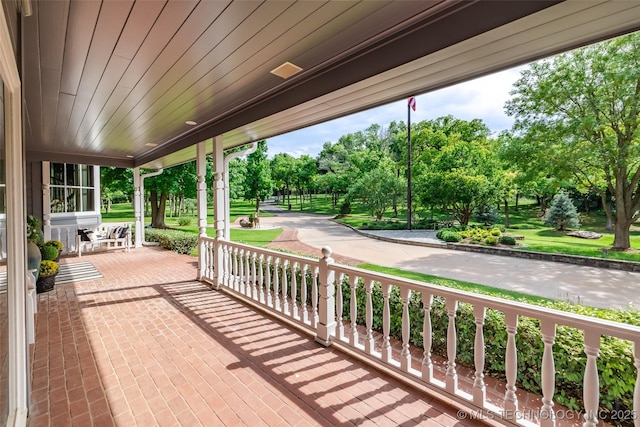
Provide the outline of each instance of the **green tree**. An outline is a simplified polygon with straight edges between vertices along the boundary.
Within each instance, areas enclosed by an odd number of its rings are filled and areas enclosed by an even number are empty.
[[[385,212],[393,205],[396,200],[404,195],[406,187],[406,181],[396,175],[393,164],[390,160],[386,160],[376,168],[365,173],[351,186],[348,199],[358,201],[375,216],[377,220],[381,220]]]
[[[295,179],[297,164],[296,166],[297,160],[288,153],[280,153],[275,155],[271,162],[271,173],[274,184],[280,191],[282,203],[284,203],[284,195],[287,195],[287,203],[290,203],[290,199],[291,187]]]
[[[316,160],[308,155],[303,155],[298,159],[296,171],[297,182],[296,184],[300,198],[300,208],[302,211],[305,190],[308,192],[310,205],[312,205],[312,191],[313,191],[318,173],[318,169]]]
[[[564,231],[567,227],[572,228],[578,228],[580,225],[576,208],[568,195],[563,189],[553,198],[549,211],[545,214],[544,221],[545,225],[554,227],[559,231]]]
[[[131,199],[134,191],[133,186],[133,169],[110,167],[101,167],[100,172],[101,178],[100,182],[101,190],[101,200],[106,213],[110,212],[111,205],[113,200],[120,197]]]
[[[259,211],[261,201],[263,201],[272,194],[273,186],[273,182],[271,177],[270,162],[267,156],[267,144],[265,140],[261,140],[258,144],[257,150],[247,156],[247,169],[244,184],[244,198],[247,200],[255,200],[255,211]]]
[[[467,224],[476,209],[496,201],[503,191],[504,181],[504,172],[499,163],[497,155],[491,144],[485,139],[489,129],[474,120],[472,128],[482,128],[479,132],[449,132],[449,128],[440,129],[442,121],[435,121],[430,125],[435,127],[430,131],[430,135],[437,135],[438,146],[427,145],[420,155],[415,159],[413,172],[415,187],[412,191],[416,195],[422,206],[439,206],[449,211],[462,224]],[[454,120],[462,130],[467,129],[461,121]],[[450,124],[451,120],[447,119],[443,123]]]
[[[640,34],[635,33],[587,47],[532,64],[515,84],[514,97],[506,105],[507,113],[515,117],[514,132],[521,136],[519,140],[524,149],[561,171],[573,175],[585,189],[593,189],[598,192],[608,218],[614,225],[613,250],[627,250],[630,246],[629,229],[640,216],[640,66]],[[613,209],[607,202],[607,190],[614,200]]]
[[[165,220],[167,204],[170,195],[182,194],[186,191],[186,187],[196,189],[197,177],[195,170],[194,162],[190,162],[165,169],[160,175],[152,177],[145,181],[145,187],[150,193],[149,199],[151,206],[151,226],[154,228],[166,228]]]

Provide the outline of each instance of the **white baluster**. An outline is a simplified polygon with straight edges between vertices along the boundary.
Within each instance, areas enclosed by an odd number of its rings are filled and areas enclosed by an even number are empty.
[[[424,310],[423,333],[423,348],[424,348],[422,364],[422,379],[427,382],[431,382],[433,378],[433,365],[431,357],[432,337],[431,309],[433,300],[433,296],[424,292],[422,294],[422,299]]]
[[[306,324],[309,320],[308,306],[307,301],[307,268],[308,268],[307,264],[303,264],[300,269],[301,271],[301,298],[302,318],[302,322]]]
[[[383,362],[387,363],[391,361],[392,350],[390,342],[390,311],[389,300],[391,289],[391,284],[387,283],[383,283],[381,287],[383,296],[383,335],[382,352],[381,356]]]
[[[257,286],[257,256],[258,258],[257,252],[253,251],[251,255],[251,290],[252,290],[251,294],[251,298],[259,301],[259,298]]]
[[[541,378],[542,384],[542,405],[540,413],[540,425],[543,427],[553,427],[557,424],[553,407],[554,405],[553,398],[555,386],[555,369],[553,353],[553,347],[556,331],[556,325],[553,321],[542,320],[541,324],[542,340],[544,344],[544,349],[542,361],[542,374]]]
[[[223,260],[223,285],[229,288],[230,286],[230,269],[231,265],[229,249],[226,244],[222,244]]]
[[[297,265],[300,265],[295,262],[290,262],[291,271],[291,292],[292,310],[292,315],[294,319],[299,319],[298,305],[297,298]]]
[[[273,264],[271,255],[265,258],[266,283],[265,284],[267,295],[267,306],[273,307],[272,281],[271,280],[271,268]]]
[[[446,366],[447,366],[445,377],[445,381],[446,389],[449,393],[454,394],[458,391],[458,379],[455,360],[457,351],[457,339],[455,322],[457,307],[457,300],[447,297],[446,304],[448,315],[447,344],[447,354],[448,358]]]
[[[402,307],[403,305],[402,316],[402,348],[400,358],[401,369],[406,372],[408,371],[411,366],[410,339],[410,329],[409,306],[409,302],[411,294],[411,290],[407,288],[402,288],[401,291]]]
[[[477,304],[474,307],[475,327],[476,325],[474,348],[474,359],[475,369],[473,389],[473,400],[474,404],[480,407],[484,407],[486,403],[486,389],[484,379],[485,349],[483,330],[486,308]]]
[[[239,263],[238,267],[239,281],[238,280],[239,287],[238,291],[241,293],[246,295],[246,281],[247,279],[245,275],[245,258],[246,254],[244,249],[240,249],[238,253]]]
[[[342,283],[344,279],[344,273],[339,273],[336,283],[336,317],[337,321],[336,330],[336,334],[338,341],[342,341],[344,338],[343,310],[343,300]]]
[[[358,344],[357,318],[357,301],[356,296],[358,281],[358,277],[354,275],[351,279],[351,286],[350,309],[351,322],[350,339],[350,345],[354,347]]]
[[[274,307],[277,311],[281,311],[280,288],[280,271],[281,263],[280,258],[275,258],[273,262],[273,271],[274,269],[273,278],[273,289],[274,303]]]
[[[250,298],[252,297],[253,283],[253,278],[251,275],[251,252],[248,248],[245,252],[245,291],[246,295]]]
[[[600,336],[598,333],[586,330],[584,336],[584,350],[587,357],[583,382],[583,397],[585,413],[583,427],[595,427],[598,423],[599,391],[599,380],[597,368],[597,357],[599,356]]]
[[[318,310],[318,277],[319,271],[318,273],[319,267],[312,268],[312,315],[311,320],[312,328],[316,329],[318,325],[319,321]]]
[[[257,283],[259,295],[259,302],[266,305],[266,300],[264,286],[264,270],[265,264],[263,263],[264,259],[264,255],[260,254],[258,257],[258,283]]]
[[[505,322],[508,335],[505,359],[505,371],[507,382],[505,396],[504,407],[506,411],[505,418],[510,419],[514,418],[518,409],[518,403],[515,386],[517,375],[517,351],[515,337],[517,332],[518,316],[515,312],[507,312],[505,315]]]
[[[287,295],[288,293],[288,280],[287,273],[289,266],[289,262],[286,260],[282,260],[281,269],[282,267],[282,281],[281,285],[282,291],[282,295],[283,313],[287,315],[291,314],[290,313],[289,308],[289,303]]]
[[[366,328],[365,349],[366,354],[372,354],[374,350],[373,325],[373,313],[372,292],[374,284],[373,280],[370,280],[366,286],[366,307],[365,311],[366,317]]]
[[[235,291],[239,291],[239,252],[238,248],[234,248],[233,251],[233,274],[234,284],[233,288]]]

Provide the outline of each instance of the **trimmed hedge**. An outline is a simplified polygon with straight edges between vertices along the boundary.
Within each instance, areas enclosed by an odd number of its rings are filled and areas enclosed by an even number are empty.
[[[448,242],[459,242],[462,240],[462,236],[457,232],[450,229],[441,229],[436,233],[436,237],[441,240]]]
[[[198,236],[199,235],[178,230],[164,229],[145,229],[145,240],[151,242],[158,242],[162,248],[168,249],[181,254],[189,254],[198,246]]]
[[[600,409],[606,413],[614,413],[633,410],[633,393],[636,373],[631,342],[604,336],[601,340],[600,356],[597,361],[600,381]],[[571,409],[578,410],[583,408],[583,375],[586,363],[586,356],[584,352],[583,331],[558,325],[555,338],[554,355],[556,373],[554,401]],[[544,348],[539,320],[519,316],[515,345],[518,349],[517,388],[541,395],[542,356]],[[488,308],[483,329],[485,342],[485,374],[504,381],[507,334],[503,313]],[[475,322],[472,304],[459,303],[456,317],[457,345],[456,363],[474,369]],[[640,326],[640,310],[625,311],[607,310],[572,305],[562,302],[550,302],[543,305],[549,308]],[[440,297],[434,297],[431,313],[432,327],[432,353],[446,358],[448,317],[444,299]],[[421,334],[423,330],[424,310],[419,292],[412,292],[409,304],[410,330],[410,341],[413,346],[423,349],[423,339]],[[390,298],[390,335],[400,341],[402,336],[402,303],[399,287],[392,287]],[[375,282],[372,293],[373,311],[373,329],[382,332],[383,300],[380,284]],[[366,326],[366,293],[361,280],[357,288],[357,323]],[[343,319],[351,321],[349,304],[351,291],[348,281],[342,281],[343,301]],[[619,425],[633,425],[630,419],[625,422],[615,421]]]
[[[516,245],[516,240],[514,237],[505,235],[500,237],[499,242],[506,245],[510,245],[511,246]]]

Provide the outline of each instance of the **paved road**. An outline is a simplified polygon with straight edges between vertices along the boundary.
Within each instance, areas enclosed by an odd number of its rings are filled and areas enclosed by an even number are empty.
[[[640,308],[640,274],[609,269],[579,266],[563,263],[531,260],[516,258],[386,242],[363,236],[348,228],[330,221],[328,216],[316,215],[285,211],[278,211],[275,217],[261,217],[261,227],[290,227],[298,230],[298,238],[301,242],[319,249],[329,245],[335,253],[375,264],[465,281],[552,298],[565,300],[598,307],[626,307],[630,304]],[[265,205],[264,210],[279,209],[272,205]],[[426,238],[422,232],[414,231],[421,238]],[[395,236],[406,234],[406,231],[399,231]],[[394,232],[388,231],[389,236],[394,236]]]

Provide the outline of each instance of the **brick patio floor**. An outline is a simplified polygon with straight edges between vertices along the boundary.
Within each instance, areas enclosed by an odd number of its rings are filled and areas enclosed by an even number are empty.
[[[257,312],[221,292],[213,291],[195,280],[196,262],[194,258],[155,248],[141,248],[129,252],[110,252],[63,259],[62,264],[89,260],[103,274],[104,278],[56,286],[54,291],[39,295],[35,345],[32,350],[32,409],[29,420],[30,426],[136,426],[295,425],[402,425],[466,426],[478,423],[456,419],[456,410],[424,393],[420,393],[335,349],[321,347],[311,339],[275,320]]]

